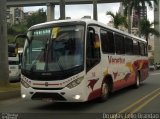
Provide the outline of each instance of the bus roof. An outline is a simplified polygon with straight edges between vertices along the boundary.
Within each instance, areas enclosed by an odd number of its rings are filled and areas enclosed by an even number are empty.
[[[130,34],[128,33],[117,29],[106,25],[106,24],[93,20],[89,19],[68,19],[66,20],[60,20],[47,22],[38,24],[33,26],[28,29],[30,30],[40,28],[49,26],[53,24],[63,23],[67,23],[76,22],[74,23],[78,22],[76,23],[83,22],[87,24],[87,25],[92,24],[94,24],[102,27],[105,28],[112,30],[113,32],[117,32],[121,34],[123,34],[129,37],[136,38],[134,39],[140,40],[144,42],[146,42],[146,40],[142,38],[140,38],[132,34]]]

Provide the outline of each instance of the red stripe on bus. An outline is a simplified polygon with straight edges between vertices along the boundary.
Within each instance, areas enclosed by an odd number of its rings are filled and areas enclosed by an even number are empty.
[[[33,85],[46,85],[43,83],[33,83]],[[60,85],[58,84],[47,84],[50,85]]]

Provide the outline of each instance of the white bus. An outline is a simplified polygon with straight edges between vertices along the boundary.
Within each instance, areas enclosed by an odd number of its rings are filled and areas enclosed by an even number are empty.
[[[20,68],[20,64],[19,66],[20,62],[18,53],[18,49],[16,45],[14,44],[8,44],[8,58],[9,72],[9,81],[11,82],[16,81],[20,81],[20,77],[21,73]]]
[[[109,92],[110,93],[128,86],[134,85],[135,87],[139,87],[141,81],[145,80],[148,75],[148,66],[147,49],[147,45],[146,41],[142,39],[107,26],[104,24],[91,20],[82,19],[80,20],[63,20],[44,23],[33,26],[29,29],[26,37],[27,39],[25,43],[23,56],[22,61],[21,89],[21,94],[22,98],[26,99],[39,100],[48,99],[56,101],[65,102],[83,102],[99,98],[101,101],[105,101],[108,97]]]

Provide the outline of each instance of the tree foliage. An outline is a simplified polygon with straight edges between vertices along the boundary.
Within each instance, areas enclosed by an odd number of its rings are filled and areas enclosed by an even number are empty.
[[[132,11],[133,9],[137,10],[138,16],[138,22],[140,21],[140,11],[142,7],[143,9],[146,5],[146,3],[149,7],[150,8],[152,9],[153,7],[153,5],[151,1],[152,1],[157,4],[158,4],[158,1],[156,0],[123,0],[123,4],[125,8],[124,12],[126,16],[127,14],[128,18],[128,23],[129,27],[128,31],[130,34],[131,30],[131,20],[130,16],[132,15]],[[140,23],[138,23],[138,25],[139,26]]]
[[[154,35],[159,36],[159,32],[152,27],[156,24],[158,23],[154,22],[150,22],[150,21],[146,19],[142,19],[140,22],[140,26],[141,32],[140,30],[141,35],[145,37],[148,44],[149,35],[151,34]]]
[[[42,10],[44,9],[40,9],[35,13],[34,13],[31,15],[27,17],[26,22],[27,23],[23,23],[19,24],[11,25],[8,24],[7,28],[8,36],[8,43],[14,43],[15,41],[15,36],[19,34],[24,34],[28,31],[26,30],[33,25],[47,21],[46,20],[46,13]],[[23,47],[24,43],[24,39],[22,40],[18,40],[17,42],[19,47]]]
[[[15,36],[19,34],[25,34],[27,32],[27,28],[25,24],[21,24],[9,25],[9,23],[7,29],[8,37],[7,35],[8,43],[15,43]],[[23,47],[24,43],[24,40],[18,40],[17,42],[19,47]]]
[[[153,5],[151,1],[152,1],[157,4],[158,4],[158,1],[156,0],[123,0],[123,4],[125,8],[125,12],[124,12],[126,16],[127,14],[130,10],[130,14],[132,14],[132,10],[135,9],[139,12],[140,12],[140,9],[146,6],[146,3],[149,7],[150,8],[152,9],[153,7]]]
[[[113,21],[114,27],[118,29],[118,27],[122,25],[126,27],[127,27],[127,22],[126,17],[121,15],[120,13],[116,13],[115,16],[113,12],[108,11],[106,14],[106,15],[110,15],[112,17]]]
[[[46,22],[46,18],[47,20],[46,16],[46,12],[43,11],[43,9],[39,9],[38,12],[31,14],[33,15],[28,16],[27,21],[27,26],[28,28],[32,26],[33,25],[41,23]]]

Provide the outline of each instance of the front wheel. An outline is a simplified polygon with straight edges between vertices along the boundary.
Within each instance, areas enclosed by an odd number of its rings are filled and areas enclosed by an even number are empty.
[[[107,100],[109,95],[109,84],[105,82],[103,82],[102,85],[101,89],[101,93],[100,102],[103,102]]]

